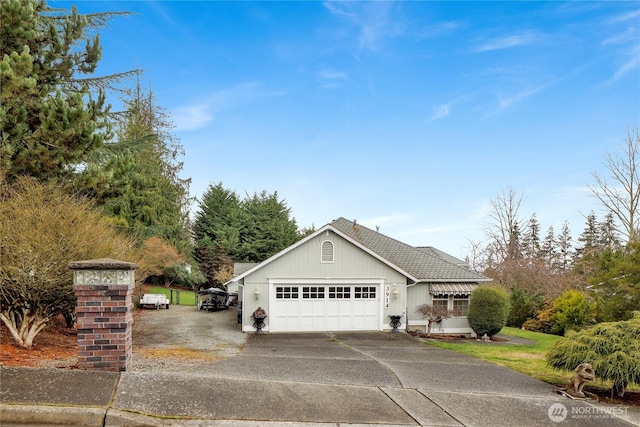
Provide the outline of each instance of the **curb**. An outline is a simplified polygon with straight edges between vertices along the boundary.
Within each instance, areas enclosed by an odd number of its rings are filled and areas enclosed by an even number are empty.
[[[107,408],[83,407],[46,406],[16,405],[0,404],[0,419],[2,424],[51,425],[90,426],[103,427]]]
[[[91,427],[122,427],[126,426],[149,427],[177,426],[188,427],[324,427],[337,427],[347,424],[325,423],[246,420],[230,420],[161,418],[114,409],[87,407],[53,406],[19,405],[0,404],[0,424],[16,426],[22,425],[55,426],[61,425]],[[384,424],[376,424],[375,427],[398,427]],[[358,427],[367,427],[369,424],[357,424]]]

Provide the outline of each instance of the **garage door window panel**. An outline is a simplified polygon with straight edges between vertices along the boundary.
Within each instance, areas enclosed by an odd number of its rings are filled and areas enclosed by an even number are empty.
[[[354,295],[356,299],[375,299],[376,297],[376,287],[374,286],[371,287],[367,286],[362,287],[360,286],[356,286],[354,290]]]
[[[299,299],[299,288],[296,286],[277,286],[276,289],[276,299]]]
[[[325,288],[324,286],[318,287],[310,286],[312,287],[306,287],[306,285],[303,289],[302,293],[303,299],[324,299],[325,297]]]
[[[350,299],[351,297],[351,287],[347,286],[330,286],[328,291],[330,300],[331,299]]]

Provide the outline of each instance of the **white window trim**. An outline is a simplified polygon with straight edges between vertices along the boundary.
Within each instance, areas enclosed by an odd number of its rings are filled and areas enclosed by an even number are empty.
[[[453,314],[454,308],[454,302],[455,298],[454,295],[432,295],[431,301],[431,305],[433,305],[435,299],[442,300],[447,300],[447,310],[451,312]],[[459,300],[463,299],[464,300],[470,301],[470,295],[467,295],[466,298],[460,298]],[[454,318],[465,318],[469,316],[457,316],[453,315],[453,317]],[[467,309],[468,311],[468,306]]]
[[[335,257],[335,247],[334,243],[330,240],[324,240],[321,244],[321,263],[325,263],[329,264],[334,263]],[[324,247],[325,243],[329,243],[331,246],[331,260],[329,261],[325,261],[323,256],[324,252]]]

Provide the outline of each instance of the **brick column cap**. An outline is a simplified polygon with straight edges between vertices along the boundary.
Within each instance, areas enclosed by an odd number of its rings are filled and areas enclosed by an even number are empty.
[[[138,268],[138,264],[113,259],[107,258],[101,258],[99,259],[87,260],[71,262],[68,267],[72,270],[134,270]]]

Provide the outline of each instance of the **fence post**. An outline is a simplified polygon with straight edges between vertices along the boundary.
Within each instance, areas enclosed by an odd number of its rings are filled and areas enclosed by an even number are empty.
[[[78,301],[76,306],[78,351],[78,368],[83,369],[111,371],[126,371],[132,368],[132,294],[135,282],[134,270],[138,268],[136,264],[104,258],[100,259],[72,262],[68,266],[73,272],[74,291]]]

